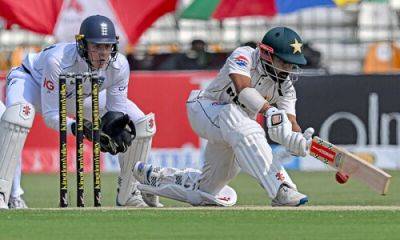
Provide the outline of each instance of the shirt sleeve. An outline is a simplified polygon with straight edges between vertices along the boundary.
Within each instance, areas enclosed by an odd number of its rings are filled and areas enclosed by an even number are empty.
[[[42,115],[48,127],[58,131],[59,129],[59,83],[58,78],[61,72],[61,69],[58,60],[50,56],[46,61],[44,69],[42,78],[41,95],[41,99]],[[75,121],[67,116],[67,134],[71,134],[71,124]]]
[[[117,70],[116,76],[111,86],[107,88],[106,101],[106,111],[116,111],[126,113],[127,111],[126,106],[127,108],[127,97],[128,85],[130,76],[130,72],[129,65],[127,61],[124,56],[119,56],[123,58],[121,66],[121,69]]]
[[[278,109],[281,109],[286,111],[286,113],[296,116],[296,112],[295,105],[297,100],[296,95],[296,91],[292,83],[289,84],[291,85],[285,86],[284,86],[282,90],[282,95],[284,96],[279,96],[279,97],[276,104],[277,104]]]
[[[245,48],[238,48],[228,57],[227,61],[228,69],[228,73],[230,74],[234,73],[244,75],[250,78],[251,78],[250,72],[252,64],[251,52],[249,51]]]

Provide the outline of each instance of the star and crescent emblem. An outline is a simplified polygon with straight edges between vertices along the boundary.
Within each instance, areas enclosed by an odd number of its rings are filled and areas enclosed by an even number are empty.
[[[294,41],[295,42],[289,45],[292,47],[293,47],[293,54],[297,53],[297,52],[301,53],[302,52],[301,48],[303,44],[301,42],[297,42],[299,41],[295,38]]]

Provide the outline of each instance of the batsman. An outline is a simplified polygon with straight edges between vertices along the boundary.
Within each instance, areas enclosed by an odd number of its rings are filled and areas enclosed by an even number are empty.
[[[277,27],[268,31],[255,49],[246,46],[237,48],[228,58],[217,76],[204,91],[196,90],[191,92],[186,104],[189,121],[193,129],[199,136],[208,140],[205,150],[205,162],[201,172],[193,169],[154,168],[150,165],[139,162],[135,164],[134,174],[141,183],[138,188],[143,192],[166,197],[196,205],[233,206],[237,199],[236,191],[227,185],[241,171],[253,176],[263,188],[272,201],[272,206],[299,206],[305,204],[308,200],[307,196],[299,192],[297,187],[283,167],[278,159],[274,159],[263,128],[255,119],[259,113],[266,117],[269,137],[274,141],[282,145],[294,155],[303,156],[307,155],[307,144],[315,130],[308,128],[303,134],[296,120],[296,93],[293,83],[297,80],[300,65],[307,64],[302,51],[302,40],[296,32],[286,27]]]
[[[101,149],[114,155],[118,154],[121,170],[118,181],[116,205],[123,206],[145,207],[149,205],[156,207],[161,205],[154,195],[141,195],[131,170],[137,161],[146,161],[151,145],[152,138],[156,131],[153,113],[145,115],[127,96],[128,85],[130,74],[128,62],[124,56],[118,52],[118,39],[113,22],[105,16],[95,15],[87,18],[82,22],[75,42],[51,45],[38,53],[30,54],[25,57],[21,66],[12,69],[7,76],[5,111],[0,122],[0,207],[6,208],[9,201],[13,177],[26,139],[33,122],[36,113],[40,113],[44,119],[47,126],[59,131],[59,74],[66,73],[96,72],[99,76],[100,91],[99,98],[99,106],[101,117],[102,134]],[[74,79],[70,78],[66,81],[67,95],[67,134],[75,134],[75,86]],[[90,78],[83,79],[84,99],[84,119],[91,119],[91,85]],[[91,124],[88,120],[84,120],[84,136],[91,141]]]

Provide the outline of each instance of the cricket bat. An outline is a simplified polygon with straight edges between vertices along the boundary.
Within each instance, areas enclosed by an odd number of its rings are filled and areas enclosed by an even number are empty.
[[[374,190],[383,195],[387,193],[390,182],[391,176],[382,170],[365,161],[359,157],[342,148],[338,147],[333,144],[326,141],[316,136],[314,136],[310,146],[310,155],[341,172],[347,175],[351,178],[355,178],[364,183]]]

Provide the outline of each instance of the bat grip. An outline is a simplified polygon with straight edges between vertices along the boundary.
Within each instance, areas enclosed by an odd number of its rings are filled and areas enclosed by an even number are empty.
[[[303,135],[307,142],[307,150],[309,150],[311,146],[312,142],[312,135],[313,135],[315,131],[314,129],[310,127],[311,128],[307,128],[304,132]]]
[[[310,127],[311,128],[307,128],[304,132],[303,135],[307,140],[312,139],[312,135],[313,135],[315,131],[314,129]]]

